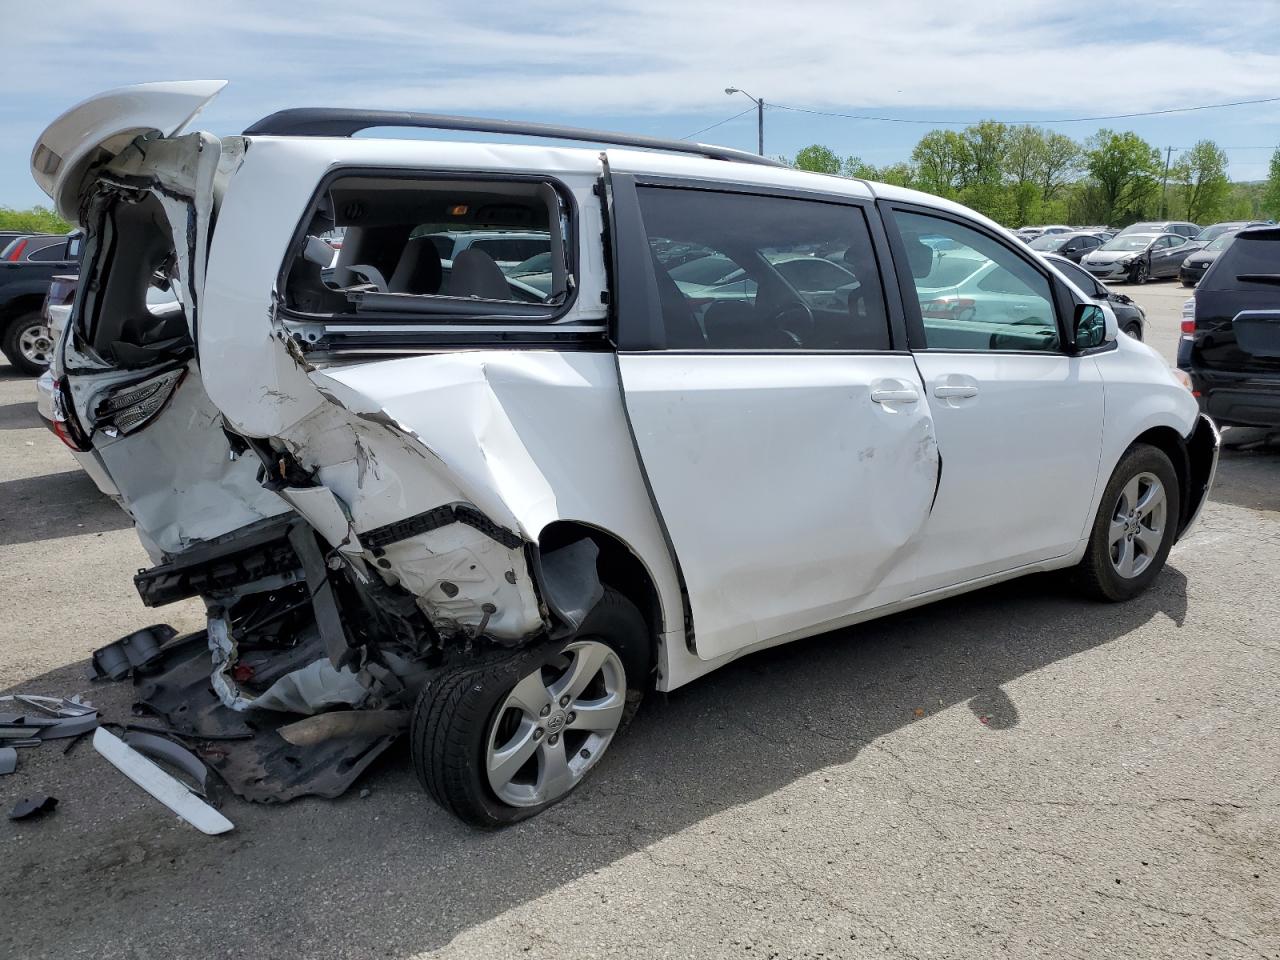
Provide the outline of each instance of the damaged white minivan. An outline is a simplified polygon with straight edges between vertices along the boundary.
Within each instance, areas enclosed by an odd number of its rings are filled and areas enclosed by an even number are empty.
[[[1217,459],[1218,433],[1165,363],[1143,343],[1117,335],[1115,318],[999,226],[959,205],[906,189],[796,171],[726,148],[540,125],[407,113],[329,109],[283,110],[231,138],[182,132],[223,82],[148,84],[99,95],[69,110],[42,134],[31,157],[34,177],[85,235],[82,283],[55,362],[57,430],[96,476],[108,476],[155,564],[135,578],[147,606],[200,596],[208,609],[208,632],[168,642],[138,679],[140,704],[205,742],[202,756],[240,795],[261,801],[339,792],[406,730],[417,774],[434,798],[465,821],[491,827],[528,817],[569,794],[599,761],[648,689],[672,690],[741,655],[1035,571],[1072,568],[1089,595],[1120,602],[1147,588],[1206,500]],[[362,130],[442,129],[592,143],[580,148],[353,136]]]

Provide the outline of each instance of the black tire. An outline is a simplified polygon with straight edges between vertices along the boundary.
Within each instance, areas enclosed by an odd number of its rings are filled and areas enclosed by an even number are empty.
[[[1149,278],[1149,265],[1144,261],[1140,261],[1130,270],[1129,281],[1132,284],[1141,285],[1146,283]]]
[[[1104,491],[1085,554],[1077,569],[1078,580],[1083,592],[1096,599],[1113,602],[1128,600],[1146,590],[1162,570],[1174,540],[1180,519],[1181,492],[1176,472],[1168,456],[1158,448],[1145,444],[1135,444],[1121,458]],[[1145,568],[1134,577],[1121,576],[1112,560],[1110,529],[1125,486],[1134,478],[1142,474],[1154,475],[1164,486],[1166,501],[1163,534],[1158,548]]]
[[[438,804],[468,824],[492,830],[532,817],[569,794],[535,806],[512,806],[499,799],[490,786],[483,765],[491,723],[514,686],[535,669],[552,662],[569,643],[581,639],[599,640],[611,647],[621,660],[626,676],[626,706],[619,732],[623,730],[635,712],[649,682],[650,642],[645,620],[630,600],[608,587],[573,639],[539,644],[519,651],[497,653],[476,661],[447,667],[432,676],[421,690],[413,711],[408,741],[414,768],[424,788]]]
[[[1136,322],[1132,322],[1128,326],[1124,328],[1124,332],[1135,340],[1142,341],[1142,325]]]
[[[45,324],[39,310],[35,310],[19,315],[11,320],[0,338],[0,349],[12,366],[25,375],[30,376],[38,376],[48,369],[49,363],[36,363],[24,356],[20,343],[23,332],[33,326]]]
[[[1182,286],[1187,288],[1191,288],[1195,286],[1195,281],[1189,281],[1183,280],[1180,281]]]

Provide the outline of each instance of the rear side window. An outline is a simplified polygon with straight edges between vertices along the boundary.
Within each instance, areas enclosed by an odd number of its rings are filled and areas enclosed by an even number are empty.
[[[974,351],[1018,351],[1057,352],[1060,340],[1050,281],[1022,257],[984,233],[953,221],[914,212],[896,211],[892,213],[901,233],[920,306],[926,348]],[[957,246],[942,253],[922,239],[934,234],[948,236]]]
[[[1241,287],[1259,288],[1266,287],[1274,289],[1280,287],[1280,227],[1262,230],[1256,229],[1234,234],[1233,238],[1216,260],[1201,284],[1205,289],[1231,289]]]
[[[61,261],[68,259],[67,254],[66,242],[57,242],[59,243],[44,247],[31,253],[27,258],[30,261],[44,262]]]
[[[286,267],[285,302],[292,309],[304,314],[392,319],[392,314],[410,314],[419,322],[423,316],[549,320],[564,311],[574,286],[571,262],[571,204],[551,182],[535,180],[457,180],[352,174],[331,181],[320,196]],[[515,275],[515,269],[537,254],[548,254],[544,270]],[[341,233],[340,247],[331,239]]]
[[[865,214],[855,205],[736,193],[640,186],[638,196],[659,296],[666,346],[670,349],[789,351],[830,350],[888,350],[890,341],[885,301]]]

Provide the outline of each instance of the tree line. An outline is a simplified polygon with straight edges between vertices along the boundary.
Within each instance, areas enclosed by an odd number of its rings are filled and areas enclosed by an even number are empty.
[[[1103,129],[1081,142],[1039,126],[984,121],[961,130],[933,130],[921,137],[907,160],[878,167],[856,156],[842,157],[821,143],[807,146],[785,161],[800,169],[873,180],[908,187],[956,200],[1009,227],[1051,223],[1086,224],[1121,226],[1145,219],[1183,219],[1202,224],[1238,219],[1280,218],[1280,147],[1272,156],[1266,182],[1232,183],[1227,174],[1227,155],[1216,143],[1205,138],[1173,157],[1132,132]]]

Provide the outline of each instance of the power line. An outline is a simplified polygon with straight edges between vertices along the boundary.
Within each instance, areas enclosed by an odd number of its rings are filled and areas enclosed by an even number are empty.
[[[1239,106],[1280,102],[1280,97],[1262,98],[1121,114],[1055,119],[1041,118],[1025,120],[1006,120],[1001,122],[1012,125],[1023,124],[1042,124],[1079,123],[1156,116],[1187,112],[1217,109]],[[981,122],[980,120],[937,120],[850,114],[795,106],[773,102],[768,104],[766,108],[853,120],[932,125],[957,125],[966,126]]]
[[[678,139],[685,140],[690,140],[692,138],[731,121],[739,118],[758,109],[754,105],[745,110],[732,116],[728,117],[692,133],[684,136]]]

